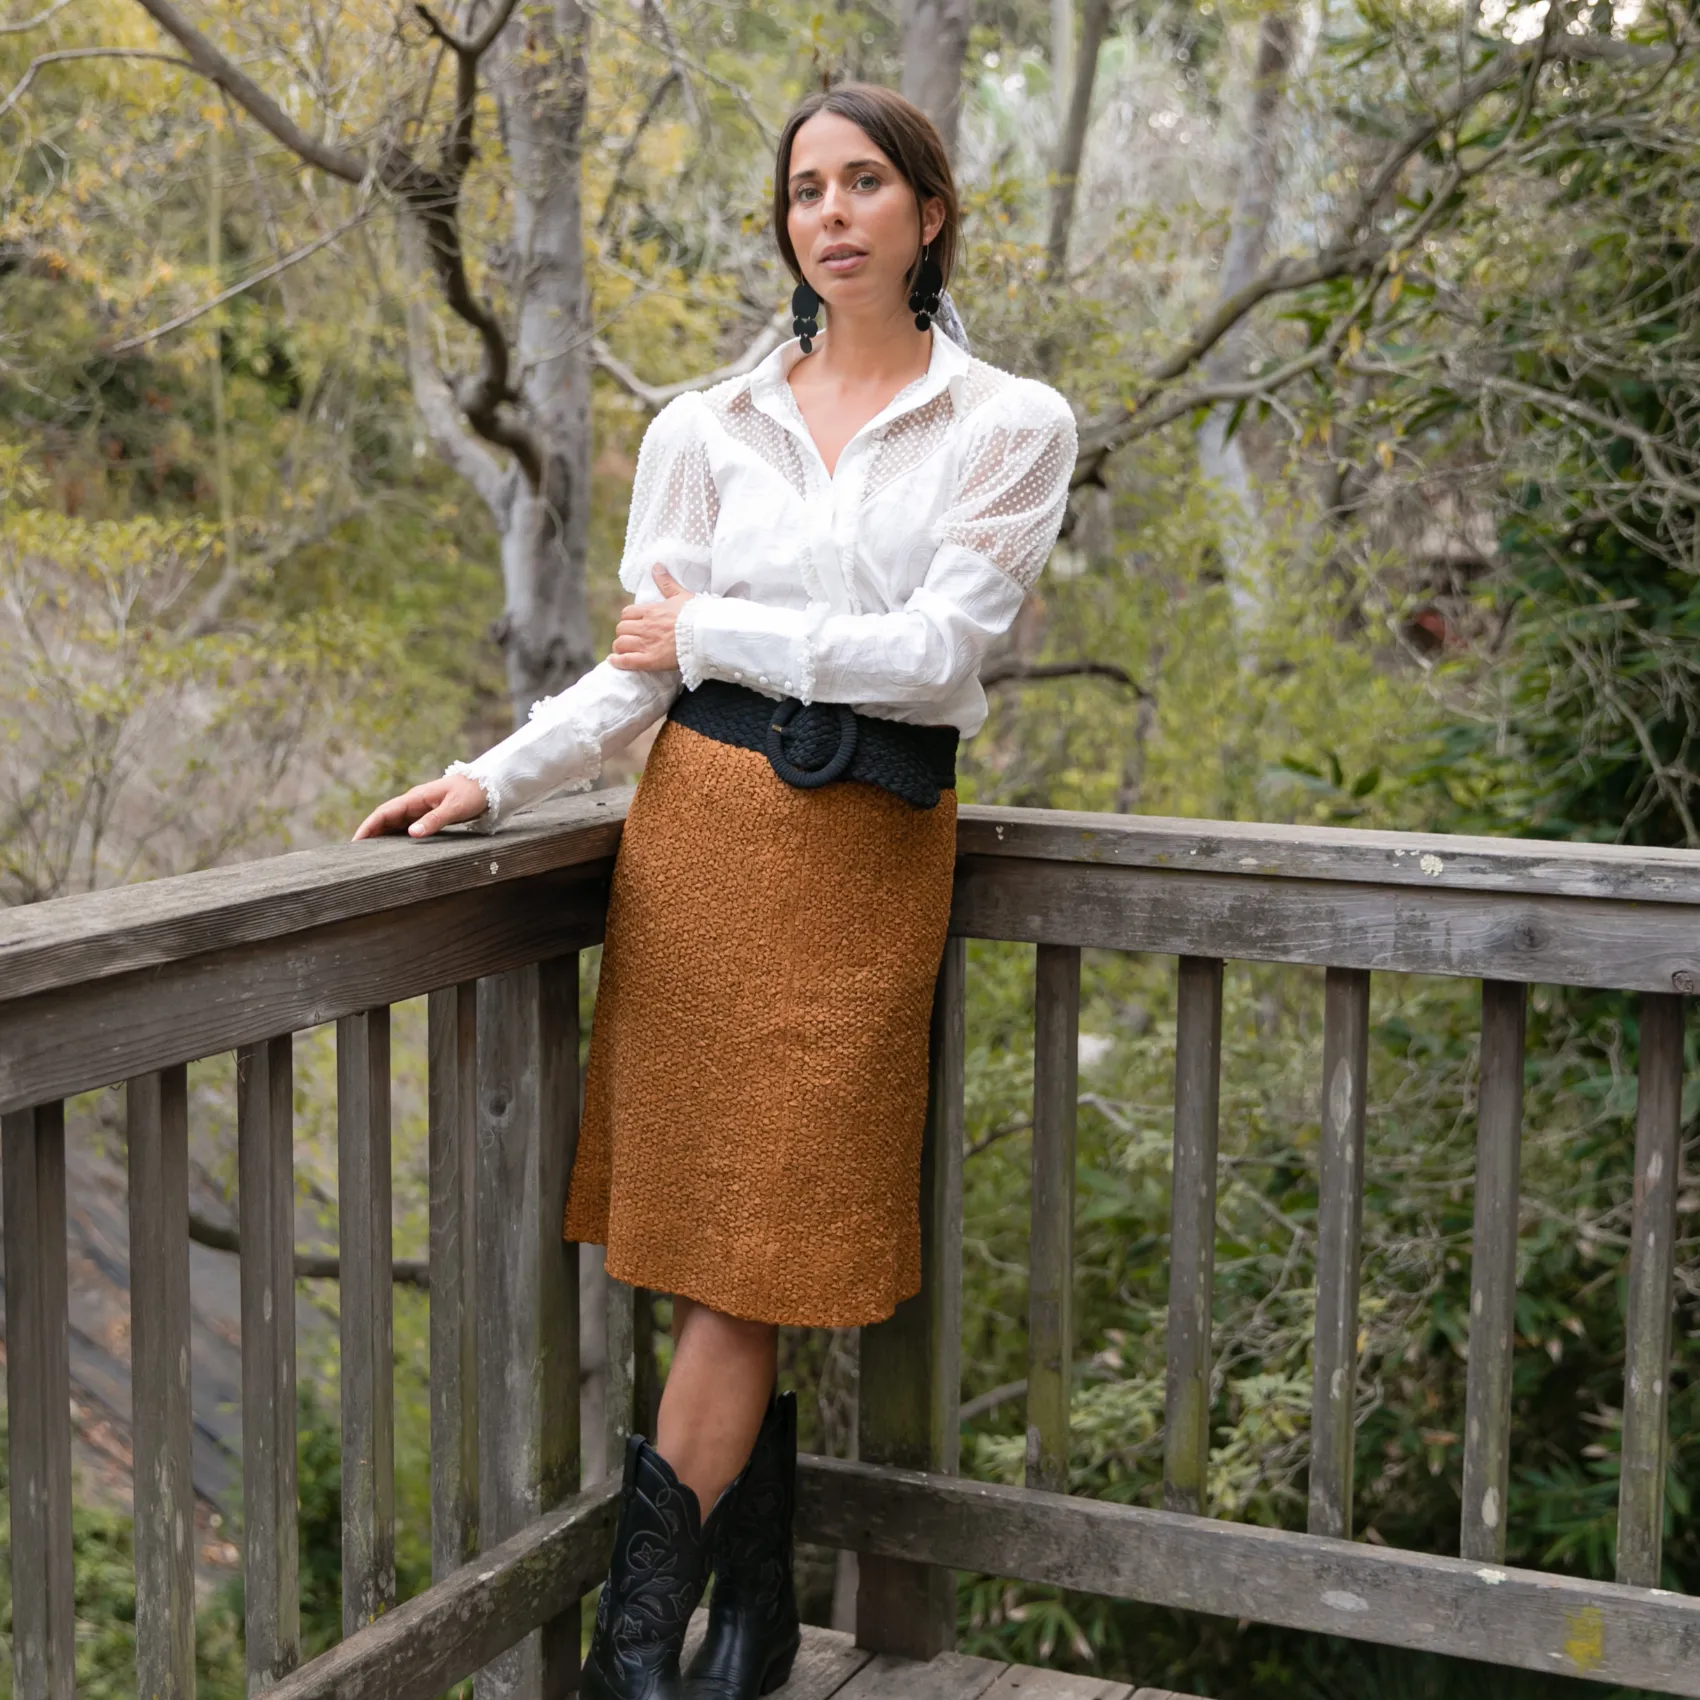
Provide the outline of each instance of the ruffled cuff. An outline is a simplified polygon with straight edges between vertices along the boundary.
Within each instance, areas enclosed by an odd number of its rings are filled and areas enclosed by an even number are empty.
[[[500,810],[500,789],[492,775],[478,772],[475,764],[455,760],[445,769],[443,777],[466,776],[478,783],[485,796],[485,813],[465,823],[472,831],[487,834],[495,830]]]
[[[782,609],[733,597],[700,597],[687,604],[681,614],[678,643],[681,673],[692,689],[704,677],[743,684],[778,698],[795,697],[806,703],[813,700],[816,684],[816,644],[831,610],[825,602],[811,603],[806,610]]]
[[[682,604],[675,625],[675,641],[678,665],[684,689],[695,690],[705,678],[703,658],[699,655],[697,641],[697,618],[704,601],[714,599],[707,593],[697,593]]]
[[[451,762],[445,774],[469,776],[479,784],[486,797],[486,812],[468,824],[478,833],[491,833],[499,828],[514,813],[549,796],[588,790],[601,775],[602,744],[572,707],[565,707],[564,695],[534,703],[527,725],[472,762]]]

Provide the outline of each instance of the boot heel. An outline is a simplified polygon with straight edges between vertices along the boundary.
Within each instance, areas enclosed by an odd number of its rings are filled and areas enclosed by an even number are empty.
[[[784,1685],[790,1679],[795,1659],[795,1653],[791,1653],[769,1667],[763,1678],[759,1691],[760,1696],[767,1696]]]

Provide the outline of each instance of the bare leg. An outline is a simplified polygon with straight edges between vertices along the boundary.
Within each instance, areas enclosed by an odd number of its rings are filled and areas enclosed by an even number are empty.
[[[767,1407],[776,1372],[777,1329],[774,1325],[737,1319],[680,1296],[673,1297],[675,1349],[658,1414],[656,1448],[682,1482],[695,1491],[704,1517],[748,1458]]]

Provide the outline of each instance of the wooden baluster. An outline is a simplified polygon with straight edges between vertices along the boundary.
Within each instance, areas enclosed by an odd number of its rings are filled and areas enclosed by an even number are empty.
[[[959,1461],[962,1185],[965,1045],[965,947],[962,938],[950,938],[944,950],[932,1014],[929,1100],[921,1175],[922,1288],[887,1320],[862,1330],[857,1450],[862,1461],[955,1475]],[[955,1639],[955,1577],[949,1569],[863,1554],[858,1563],[856,1642],[871,1651],[924,1660],[952,1647]]]
[[[1681,1138],[1684,1010],[1682,998],[1668,994],[1645,994],[1640,1002],[1640,1047],[1632,1238],[1629,1261],[1628,1310],[1616,1579],[1627,1584],[1656,1588],[1661,1582],[1672,1289]]]
[[[439,1582],[475,1554],[478,1500],[476,1242],[476,981],[431,992],[428,1001],[429,1260],[432,1578]]]
[[[345,1636],[372,1622],[395,1603],[390,1017],[387,1006],[339,1019],[337,1027],[339,1198],[342,1556],[343,1627]]]
[[[1026,1473],[1027,1487],[1067,1492],[1073,1343],[1072,1292],[1080,989],[1080,950],[1074,946],[1038,945],[1035,984],[1035,1074],[1032,1145]]]
[[[242,1381],[245,1644],[249,1694],[269,1688],[298,1665],[300,1653],[297,1501],[292,1037],[285,1035],[238,1051],[237,1074]]]
[[[561,1239],[567,1189],[578,1136],[578,957],[571,954],[480,981],[478,988],[477,1259],[480,1543],[486,1551],[577,1491],[580,1461],[578,1247]],[[551,1700],[578,1687],[580,1615],[576,1602],[478,1674],[478,1700]]]
[[[1311,1534],[1351,1537],[1359,1278],[1370,977],[1367,971],[1331,968],[1326,972],[1320,1168],[1317,1220],[1317,1309],[1315,1341],[1308,1526]]]
[[[12,1619],[13,1691],[18,1700],[73,1700],[75,1637],[67,1306],[68,1294],[64,1105],[55,1101],[0,1118],[0,1162],[3,1172]]]
[[[1460,1556],[1499,1564],[1505,1557],[1518,1221],[1526,995],[1522,984],[1484,981],[1471,1280],[1471,1301]]]
[[[1208,1458],[1223,976],[1220,960],[1185,956],[1179,962],[1164,1449],[1164,1505],[1167,1510],[1199,1515],[1204,1512]]]
[[[137,1692],[147,1700],[192,1700],[195,1680],[194,1497],[191,1473],[190,1330],[186,1068],[180,1065],[131,1079],[126,1085],[130,1243],[133,1472],[136,1599]]]

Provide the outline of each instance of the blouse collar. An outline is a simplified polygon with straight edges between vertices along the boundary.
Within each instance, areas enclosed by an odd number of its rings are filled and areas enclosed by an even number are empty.
[[[928,368],[922,376],[902,389],[878,415],[862,427],[863,431],[879,427],[926,404],[948,388],[955,413],[962,412],[962,389],[971,365],[970,355],[935,325]],[[771,352],[750,374],[749,385],[752,402],[762,411],[786,424],[797,414],[788,379],[791,370],[803,356],[800,339],[792,338]],[[824,331],[815,340],[824,340]]]

